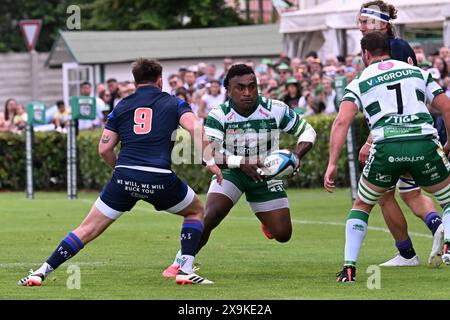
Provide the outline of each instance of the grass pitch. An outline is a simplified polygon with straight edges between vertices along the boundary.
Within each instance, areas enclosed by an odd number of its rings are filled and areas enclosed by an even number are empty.
[[[450,267],[442,266],[438,269],[429,269],[426,264],[432,241],[431,234],[422,221],[416,218],[402,205],[407,216],[410,234],[422,266],[410,268],[381,268],[381,289],[368,289],[367,281],[371,275],[366,272],[369,266],[376,265],[393,257],[396,251],[393,239],[386,228],[378,207],[374,209],[369,220],[369,230],[360,255],[357,272],[357,283],[343,284],[335,283],[335,273],[340,270],[343,260],[345,221],[351,205],[349,190],[338,190],[333,194],[328,194],[322,189],[288,191],[294,230],[292,239],[288,243],[282,244],[266,239],[260,228],[260,223],[253,215],[243,198],[211,236],[210,241],[197,257],[200,268],[199,274],[216,282],[211,286],[179,286],[171,279],[161,277],[162,270],[172,262],[179,245],[180,217],[164,213],[157,213],[152,207],[141,201],[131,212],[125,214],[100,237],[85,247],[80,253],[49,276],[41,287],[19,287],[16,282],[32,268],[37,268],[50,254],[65,235],[76,227],[86,215],[98,193],[81,193],[78,200],[71,201],[62,193],[37,193],[34,201],[26,200],[24,193],[0,193],[0,290],[0,299],[237,299],[448,299],[447,279],[450,275]],[[70,265],[77,265],[80,271],[81,289],[68,289],[67,283],[74,274],[70,273]]]

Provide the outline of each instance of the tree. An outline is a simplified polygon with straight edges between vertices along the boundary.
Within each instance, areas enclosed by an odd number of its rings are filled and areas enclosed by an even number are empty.
[[[176,0],[142,0],[138,1],[128,0],[95,0],[94,2],[84,5],[82,9],[92,13],[87,22],[87,28],[94,30],[140,30],[190,28],[217,27],[235,25],[246,24],[232,8],[226,7],[223,0],[186,0],[182,1]]]
[[[249,23],[241,18],[233,9],[225,6],[224,0],[128,0],[76,0],[76,4],[74,0],[1,0],[0,5],[0,52],[17,51],[26,51],[19,27],[19,21],[23,19],[41,19],[43,23],[36,49],[38,51],[49,51],[56,38],[59,30],[66,30],[66,22],[69,16],[66,12],[67,7],[74,4],[80,6],[81,12],[81,30],[140,30],[190,28],[219,27],[245,24]]]
[[[203,1],[190,0],[189,3],[187,14],[191,19],[191,23],[186,26],[191,28],[210,27],[221,27],[248,24],[253,23],[248,20],[243,20],[233,8],[225,7],[224,1],[210,0],[201,0]]]
[[[26,51],[26,47],[19,28],[19,21],[25,19],[42,19],[42,26],[36,49],[38,51],[49,51],[54,41],[59,29],[64,29],[67,17],[66,9],[70,4],[71,0],[46,0],[42,1],[36,0],[2,0],[0,3],[0,52],[17,51]],[[86,2],[89,0],[79,0],[79,3]]]

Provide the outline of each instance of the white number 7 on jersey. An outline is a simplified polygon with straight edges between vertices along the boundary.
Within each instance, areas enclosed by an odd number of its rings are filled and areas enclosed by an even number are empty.
[[[148,108],[141,107],[136,109],[134,115],[134,133],[137,134],[146,134],[150,132],[151,131],[152,123],[152,109]]]

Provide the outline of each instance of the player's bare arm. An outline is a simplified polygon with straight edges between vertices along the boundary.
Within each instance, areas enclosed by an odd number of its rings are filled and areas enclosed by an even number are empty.
[[[316,140],[316,133],[313,127],[308,123],[306,123],[304,131],[300,135],[297,142],[297,146],[295,151],[293,152],[295,155],[298,161],[297,170],[300,166],[300,162],[305,155],[311,150]]]
[[[119,136],[116,132],[106,129],[104,129],[99,143],[98,150],[100,156],[105,162],[109,167],[114,168],[116,164],[117,158],[116,153],[115,155],[114,149],[117,144],[119,140]]]
[[[358,159],[361,166],[364,166],[366,161],[367,161],[372,143],[373,142],[371,134],[370,133],[365,143],[361,148]]]
[[[213,152],[213,148],[210,143],[206,137],[204,128],[201,124],[196,116],[191,112],[185,112],[180,118],[180,124],[183,128],[189,132],[194,142],[195,148],[200,151],[206,164],[207,169],[214,175],[216,175],[218,183],[221,184],[222,180],[222,174],[220,169],[215,162]],[[199,141],[201,138],[201,142]]]
[[[300,142],[297,146],[295,151],[294,152],[294,153],[298,159],[299,160],[300,160],[312,149],[313,145],[313,143],[309,142]]]
[[[325,175],[324,182],[324,187],[328,192],[332,192],[334,188],[334,183],[337,173],[337,167],[336,165],[339,158],[340,152],[345,142],[348,130],[357,112],[357,106],[353,102],[347,101],[343,101],[340,106],[338,114],[333,124],[332,129],[330,135],[330,140],[329,161],[327,170]]]

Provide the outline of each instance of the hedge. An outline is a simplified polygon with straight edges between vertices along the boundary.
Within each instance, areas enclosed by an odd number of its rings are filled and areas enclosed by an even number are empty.
[[[33,175],[36,190],[66,190],[66,135],[54,132],[35,132],[33,158],[34,168]],[[329,133],[335,116],[316,116],[308,118],[308,122],[314,127],[317,133],[317,140],[315,146],[303,159],[300,172],[295,178],[288,180],[288,185],[292,187],[318,187],[322,186],[324,174],[327,166],[328,156]],[[80,132],[78,139],[78,188],[100,190],[110,177],[111,170],[99,157],[97,150],[98,142],[101,134],[101,130]],[[26,182],[25,167],[25,136],[9,133],[0,133],[0,190],[24,190]],[[202,165],[174,164],[172,169],[197,192],[206,192],[211,177]],[[339,161],[339,172],[337,180],[337,186],[349,186],[347,158],[346,152],[344,150]],[[358,150],[363,145],[368,133],[367,126],[363,117],[358,116],[355,123],[357,146]],[[296,139],[283,133],[280,143],[281,147],[295,148]],[[179,134],[177,139],[186,138],[185,134]]]

